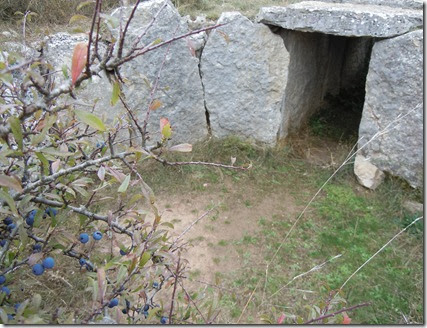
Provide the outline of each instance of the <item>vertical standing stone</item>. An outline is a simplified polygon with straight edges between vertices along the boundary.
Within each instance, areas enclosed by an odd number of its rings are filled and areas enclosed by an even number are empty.
[[[222,14],[218,22],[228,24],[211,32],[202,54],[201,61],[202,81],[204,86],[206,106],[209,114],[212,135],[216,137],[224,137],[230,135],[234,135],[271,145],[276,142],[278,132],[281,120],[281,104],[287,80],[289,55],[280,36],[272,33],[268,27],[262,24],[256,24],[237,12]]]
[[[423,30],[418,30],[401,36],[376,42],[373,48],[366,85],[366,93],[362,119],[360,124],[359,137],[363,138],[359,143],[359,147],[363,147],[362,154],[373,164],[382,170],[405,179],[414,187],[421,187],[423,182]],[[370,143],[365,146],[365,144],[372,139]]]

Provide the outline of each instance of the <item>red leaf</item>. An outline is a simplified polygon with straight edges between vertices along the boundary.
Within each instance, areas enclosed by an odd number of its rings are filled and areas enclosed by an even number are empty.
[[[278,320],[278,324],[282,324],[284,320],[286,317],[287,316],[283,313],[282,313]]]
[[[352,319],[349,317],[347,316],[349,315],[345,314],[344,313],[343,318],[342,324],[350,324]]]
[[[162,131],[164,127],[168,124],[169,124],[169,120],[166,118],[162,117],[161,119],[160,117],[160,131]]]
[[[87,58],[87,52],[88,48],[86,43],[77,43],[74,49],[72,60],[71,71],[72,81],[72,85],[74,85],[76,81],[77,80],[86,64]]]

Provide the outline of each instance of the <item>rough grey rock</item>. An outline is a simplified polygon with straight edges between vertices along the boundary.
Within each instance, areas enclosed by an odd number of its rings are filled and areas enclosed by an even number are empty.
[[[374,165],[369,162],[363,155],[357,154],[355,159],[354,168],[354,172],[359,183],[365,187],[373,190],[377,188],[382,182],[384,180],[385,174]]]
[[[423,31],[419,30],[394,38],[376,42],[373,48],[367,77],[365,102],[359,130],[359,138],[364,138],[359,141],[359,148],[363,147],[362,153],[369,161],[380,169],[405,179],[414,187],[421,187],[423,182],[423,59]],[[370,139],[374,139],[370,143],[364,146]]]
[[[183,39],[170,43],[170,48],[165,46],[137,58],[125,64],[121,70],[124,76],[128,79],[129,83],[125,90],[126,97],[132,108],[138,109],[139,117],[144,117],[149,105],[151,87],[155,85],[157,77],[164,61],[155,98],[161,101],[162,105],[159,109],[151,112],[149,123],[147,127],[153,141],[160,139],[159,120],[163,116],[169,119],[173,128],[172,143],[195,142],[204,139],[208,134],[203,96],[203,91],[199,73],[199,60],[192,52],[189,46],[188,40]],[[162,41],[190,32],[187,25],[169,0],[168,4],[159,15],[153,25],[142,39],[140,43],[146,45],[160,38]],[[165,0],[153,0],[140,3],[129,28],[129,37],[125,46],[127,50],[135,38],[143,31],[163,4]],[[126,18],[131,8],[119,9],[113,13],[113,17],[119,17],[122,13]]]
[[[336,35],[358,37],[362,36],[381,37],[391,37],[403,34],[415,29],[423,27],[423,10],[404,9],[385,6],[347,3],[331,3],[312,1],[305,1],[284,7],[265,7],[261,8],[257,16],[257,21],[266,24],[278,26],[287,29],[308,32],[317,32]]]
[[[149,104],[151,88],[156,84],[157,77],[160,77],[155,98],[162,103],[161,107],[151,112],[147,129],[151,138],[149,143],[153,143],[161,138],[159,123],[161,117],[168,117],[173,129],[172,144],[187,142],[195,142],[203,139],[208,135],[203,97],[203,92],[198,68],[199,60],[192,51],[188,40],[183,39],[171,43],[170,48],[166,46],[138,57],[123,65],[120,71],[126,82],[123,90],[130,107],[135,110],[141,122],[144,120]],[[95,112],[105,117],[106,121],[111,123],[117,115],[125,115],[125,110],[119,101],[114,107],[110,104],[112,86],[104,74],[84,83],[81,89],[77,91],[79,96],[79,101],[74,104],[79,107],[87,109],[96,102]],[[175,36],[190,32],[188,28],[169,0],[168,5],[164,8],[140,43],[147,45],[159,39],[164,41]],[[49,38],[47,56],[58,70],[65,64],[70,69],[72,55],[74,47],[78,42],[88,42],[85,35],[70,35],[63,32]],[[125,53],[137,35],[142,32],[163,4],[165,0],[152,0],[140,4],[129,27],[127,40],[124,51]],[[112,16],[118,18],[122,15],[124,19],[129,15],[131,8],[122,7],[113,12]],[[162,65],[164,60],[164,66],[159,74]]]
[[[94,76],[89,80],[83,82],[81,86],[74,91],[77,95],[77,101],[68,96],[61,96],[62,101],[69,103],[74,104],[75,108],[86,110],[94,108],[95,113],[102,118],[108,123],[112,123],[116,116],[125,115],[125,111],[119,103],[112,107],[110,101],[112,90],[112,86],[105,75],[101,72],[100,76]],[[52,64],[57,72],[54,76],[57,85],[63,83],[66,79],[63,75],[62,71],[63,67],[68,71],[68,75],[71,76],[71,65],[74,48],[78,43],[87,43],[88,39],[86,35],[81,33],[77,34],[71,34],[61,32],[50,36],[45,39],[45,49],[44,54],[48,62]],[[101,54],[103,49],[101,45]]]
[[[236,135],[267,144],[275,144],[281,120],[281,103],[286,85],[289,56],[282,39],[279,35],[273,34],[267,26],[254,23],[238,12],[222,13],[218,23],[229,23],[213,31],[212,31],[202,53],[201,62],[202,81],[204,86],[206,106],[209,114],[212,135],[219,138],[231,135]]]
[[[386,6],[391,7],[411,9],[417,9],[422,10],[423,8],[423,0],[327,0],[327,2],[334,3],[347,3],[354,4],[373,5]],[[324,2],[324,0],[311,0],[314,1],[320,1]]]
[[[408,200],[403,203],[403,207],[411,213],[415,214],[419,214],[423,213],[423,205],[424,204],[413,201]]]

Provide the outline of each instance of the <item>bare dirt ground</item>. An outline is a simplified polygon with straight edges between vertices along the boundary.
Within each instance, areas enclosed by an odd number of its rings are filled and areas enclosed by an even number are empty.
[[[174,223],[177,237],[210,208],[215,207],[211,212],[197,223],[183,236],[184,240],[190,243],[185,256],[189,261],[189,268],[191,272],[197,272],[198,280],[214,284],[215,272],[228,273],[239,268],[242,260],[241,256],[230,244],[240,240],[246,236],[251,235],[259,229],[257,222],[261,217],[271,216],[272,212],[278,215],[286,214],[294,217],[298,210],[293,197],[284,190],[276,190],[270,194],[256,195],[256,191],[249,187],[241,191],[242,186],[233,186],[228,182],[228,194],[223,194],[216,192],[193,193],[185,195],[162,195],[158,195],[158,199],[167,200],[159,202],[159,208],[168,208],[164,211],[162,219]]]

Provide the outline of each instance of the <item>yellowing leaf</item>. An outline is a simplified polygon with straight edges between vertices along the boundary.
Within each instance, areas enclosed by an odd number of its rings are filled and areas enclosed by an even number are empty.
[[[166,118],[161,118],[160,121],[160,130],[162,134],[164,139],[168,139],[170,138],[172,133],[172,129],[169,120]]]
[[[83,15],[77,14],[78,15],[74,15],[70,18],[69,23],[70,24],[72,24],[80,21],[87,20],[88,20],[88,17],[87,17]]]
[[[83,122],[91,127],[100,131],[106,131],[106,128],[104,124],[100,118],[93,114],[86,111],[80,110],[74,110],[75,113],[79,121]]]
[[[88,48],[86,43],[77,43],[74,49],[72,60],[71,71],[72,81],[72,85],[74,85],[76,81],[77,80],[86,64],[87,58],[87,54]]]
[[[22,188],[20,181],[13,177],[8,176],[3,174],[1,174],[0,177],[0,185],[3,186],[14,189],[15,190],[19,192],[22,192],[23,189]]]
[[[119,98],[120,92],[120,85],[118,81],[116,81],[113,86],[112,97],[111,95],[110,103],[113,107],[116,104]]]
[[[126,176],[126,177],[120,186],[118,190],[119,194],[120,193],[126,192],[127,189],[130,181],[130,174]]]
[[[76,8],[77,11],[86,6],[92,3],[96,3],[95,2],[94,0],[87,0],[89,1],[85,1],[79,4]]]
[[[162,106],[162,102],[159,100],[155,99],[151,104],[150,106],[150,110],[154,110],[153,111],[157,109]]]
[[[141,268],[148,262],[151,257],[151,256],[149,252],[145,252],[145,254],[144,252],[140,258],[139,265],[140,269]]]

